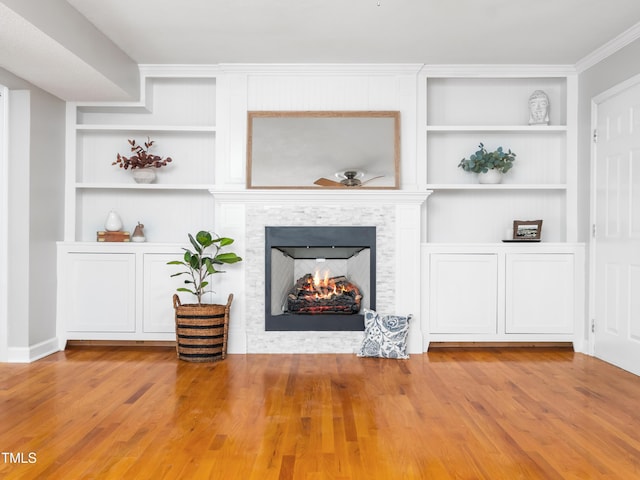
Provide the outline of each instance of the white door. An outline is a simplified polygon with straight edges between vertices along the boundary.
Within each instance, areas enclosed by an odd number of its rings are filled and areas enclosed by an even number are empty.
[[[634,373],[640,374],[640,82],[604,96],[601,102],[596,101],[597,141],[595,145],[594,167],[595,207],[595,233],[593,257],[595,261],[595,275],[592,292],[595,311],[594,352],[597,357]]]

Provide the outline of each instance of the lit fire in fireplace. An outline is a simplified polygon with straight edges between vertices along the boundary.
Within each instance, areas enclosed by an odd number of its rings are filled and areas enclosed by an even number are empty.
[[[313,314],[334,313],[354,314],[359,312],[362,298],[360,291],[356,285],[351,282],[344,276],[330,277],[327,270],[321,278],[320,272],[316,271],[314,275],[308,274],[297,280],[296,284],[290,291],[287,298],[287,308],[290,313],[309,313]]]
[[[324,271],[324,277],[320,278],[319,271],[316,271],[313,280],[309,279],[309,283],[304,287],[305,291],[309,292],[313,295],[315,299],[325,298],[329,298],[334,295],[342,294],[348,289],[348,285],[341,283],[340,286],[340,291],[338,291],[338,285],[334,278],[329,278],[329,271]]]

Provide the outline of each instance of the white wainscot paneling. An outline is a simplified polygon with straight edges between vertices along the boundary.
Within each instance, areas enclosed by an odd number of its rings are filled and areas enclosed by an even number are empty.
[[[306,75],[250,75],[248,85],[248,106],[250,110],[371,110],[397,109],[399,98],[399,84],[396,76],[371,76],[359,74],[351,75]]]
[[[566,204],[564,191],[550,191],[543,193],[528,191],[510,191],[507,198],[503,191],[482,190],[472,192],[472,198],[467,191],[435,191],[429,200],[429,210],[427,218],[428,241],[435,243],[453,243],[462,241],[469,242],[499,242],[507,237],[506,232],[512,228],[514,220],[528,220],[543,219],[542,238],[543,242],[565,242],[567,237],[563,214]]]
[[[500,78],[494,77],[480,78],[476,77],[464,78],[429,78],[428,99],[428,124],[437,125],[496,125],[527,124],[529,115],[528,104],[528,97],[535,90],[541,89],[548,94],[552,107],[549,112],[551,125],[562,125],[567,123],[566,101],[567,97],[567,83],[562,77],[553,77],[545,78],[537,76],[528,78]]]
[[[79,192],[77,229],[80,236],[78,240],[85,242],[96,241],[96,231],[103,230],[106,217],[110,210],[115,210],[120,216],[124,225],[124,229],[132,233],[138,221],[145,225],[145,235],[148,242],[170,242],[181,243],[187,241],[186,232],[195,232],[208,228],[214,213],[214,205],[209,193],[205,190],[182,191],[164,190],[133,190],[125,192],[117,189],[111,190],[99,189]]]

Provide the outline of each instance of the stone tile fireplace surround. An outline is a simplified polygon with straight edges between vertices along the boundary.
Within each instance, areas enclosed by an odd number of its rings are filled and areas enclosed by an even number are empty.
[[[397,190],[314,190],[262,190],[212,191],[216,208],[216,231],[236,238],[235,251],[244,257],[240,273],[234,272],[229,287],[236,297],[229,334],[229,353],[354,353],[359,347],[364,334],[359,331],[265,331],[265,226],[375,226],[377,247],[376,308],[379,312],[394,312],[415,315],[409,337],[409,352],[422,353],[422,334],[420,322],[420,253],[421,207],[430,192],[413,192]]]

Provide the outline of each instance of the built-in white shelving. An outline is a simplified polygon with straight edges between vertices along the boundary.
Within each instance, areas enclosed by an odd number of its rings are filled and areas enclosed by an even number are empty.
[[[476,191],[491,190],[566,190],[566,184],[427,184],[427,189],[432,190],[472,190]]]
[[[432,78],[427,70],[424,75],[425,101],[423,115],[426,188],[435,192],[428,201],[426,239],[430,243],[471,242],[499,242],[514,220],[543,220],[543,240],[550,242],[575,241],[576,234],[573,222],[576,193],[575,169],[575,82],[571,74],[546,77],[541,74],[532,77],[527,71],[521,77],[511,71],[507,77],[484,72],[482,77],[468,72],[443,76],[440,72]],[[490,151],[499,147],[516,152],[516,159],[512,168],[498,185],[479,184],[476,175],[462,170],[457,164],[478,150],[480,142]],[[529,125],[528,98],[534,90],[544,90],[550,100],[550,121],[548,125]]]
[[[156,76],[144,78],[142,99],[140,103],[85,104],[68,104],[68,157],[66,242],[94,242],[97,230],[103,229],[104,220],[110,210],[116,210],[123,219],[125,229],[132,231],[137,222],[143,222],[149,243],[183,243],[187,233],[213,225],[213,200],[208,190],[215,184],[214,174],[217,148],[217,87],[215,74],[195,77],[153,72]],[[148,136],[154,141],[152,153],[173,159],[169,165],[155,170],[158,179],[153,184],[136,184],[129,170],[125,170],[113,164],[118,153],[130,156],[129,139],[134,139],[142,145]]]
[[[579,351],[584,328],[584,246],[576,243],[577,188],[576,171],[577,85],[572,71],[560,76],[555,68],[548,77],[541,69],[533,75],[530,69],[519,76],[515,67],[506,76],[500,68],[494,76],[487,68],[481,74],[465,69],[446,76],[440,71],[424,73],[424,109],[420,114],[424,145],[426,188],[433,191],[427,203],[426,241],[422,251],[422,284],[428,300],[422,304],[423,327],[426,332],[424,344],[440,341],[473,342],[572,342]],[[481,142],[491,152],[499,147],[516,153],[515,163],[499,185],[479,184],[477,176],[458,167],[460,161],[477,151]],[[512,237],[513,220],[543,220],[542,242],[526,244],[502,243]],[[543,90],[550,99],[550,125],[529,125],[529,96],[536,90]],[[465,292],[466,302],[459,302],[460,291]]]
[[[102,125],[98,124],[94,125],[82,125],[82,124],[75,127],[78,131],[110,131],[133,132],[208,132],[212,133],[216,131],[216,126],[179,126],[169,125],[165,126],[159,125],[107,125],[109,124]]]
[[[538,133],[559,132],[563,132],[567,130],[567,126],[543,126],[509,125],[484,125],[480,126],[474,125],[455,126],[443,125],[427,125],[425,130],[433,132],[517,132]]]
[[[67,104],[67,153],[65,241],[58,244],[59,285],[65,285],[58,292],[58,326],[60,339],[167,341],[175,339],[174,316],[171,299],[182,280],[171,277],[177,268],[166,264],[183,256],[182,246],[188,243],[187,234],[212,228],[214,221],[214,200],[210,190],[215,183],[215,165],[218,149],[217,74],[193,76],[175,71],[163,72],[157,70],[143,79],[140,102]],[[168,165],[155,170],[158,179],[153,184],[137,184],[130,171],[113,164],[118,153],[130,157],[129,138],[142,145],[148,136],[154,141],[152,153],[173,159]],[[138,222],[143,224],[147,242],[98,242],[96,232],[104,229],[105,218],[112,209],[123,219],[123,229],[132,233]]]
[[[126,189],[135,190],[209,190],[211,185],[205,184],[126,184],[108,183],[104,184],[96,183],[76,183],[76,189],[98,189],[115,190],[119,189],[128,190]]]

